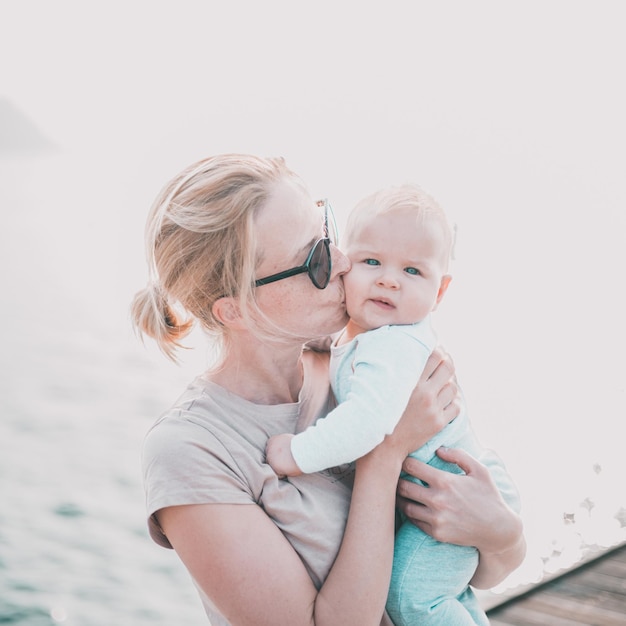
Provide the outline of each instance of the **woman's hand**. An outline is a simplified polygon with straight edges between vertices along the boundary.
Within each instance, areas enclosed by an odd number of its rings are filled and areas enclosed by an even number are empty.
[[[408,474],[425,482],[429,487],[402,479],[398,483],[398,507],[414,524],[437,540],[456,544],[476,547],[480,553],[480,565],[471,583],[476,587],[488,588],[497,584],[519,565],[524,557],[526,549],[520,517],[508,507],[499,492],[487,468],[463,450],[440,448],[437,453],[443,460],[458,465],[466,474],[455,474],[440,470],[411,457],[404,461],[403,470]]]

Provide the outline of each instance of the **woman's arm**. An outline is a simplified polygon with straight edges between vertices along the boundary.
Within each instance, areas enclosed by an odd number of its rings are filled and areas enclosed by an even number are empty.
[[[383,614],[389,582],[393,555],[395,488],[403,457],[396,451],[378,451],[358,462],[348,521],[340,550],[330,573],[321,589],[317,591],[297,553],[270,518],[256,505],[188,505],[163,509],[158,514],[159,522],[172,545],[198,584],[232,624],[256,626],[283,624],[291,626],[353,624],[378,626]]]
[[[400,480],[398,486],[398,506],[412,522],[437,540],[462,545],[473,545],[479,550],[480,558],[478,568],[470,584],[480,588],[490,588],[501,582],[506,576],[520,565],[525,555],[526,547],[521,519],[503,500],[487,468],[463,450],[439,448],[438,454],[442,459],[458,465],[464,471],[464,475],[454,474],[437,469],[410,457],[405,460],[402,470],[426,483],[428,487],[405,480]]]

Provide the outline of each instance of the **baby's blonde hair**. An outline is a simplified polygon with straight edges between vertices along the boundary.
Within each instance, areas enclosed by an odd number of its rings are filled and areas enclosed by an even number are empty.
[[[346,246],[358,235],[362,227],[372,218],[397,211],[413,210],[417,221],[425,226],[435,226],[441,231],[443,244],[442,259],[447,269],[452,249],[453,241],[451,229],[444,211],[434,198],[427,193],[420,187],[414,184],[405,184],[398,186],[390,186],[373,193],[359,201],[349,214],[343,239]]]
[[[213,304],[222,296],[236,296],[242,309],[255,306],[253,292],[258,250],[254,229],[254,218],[267,199],[275,182],[288,178],[303,183],[286,165],[283,158],[264,158],[242,154],[224,154],[207,158],[188,167],[166,184],[155,200],[147,220],[145,238],[149,276],[148,285],[135,295],[131,309],[132,320],[137,330],[155,339],[161,350],[173,361],[181,340],[190,332],[195,320],[217,341],[226,339],[224,328],[213,314]]]

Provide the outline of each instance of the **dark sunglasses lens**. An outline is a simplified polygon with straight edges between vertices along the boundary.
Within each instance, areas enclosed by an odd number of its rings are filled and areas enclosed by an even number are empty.
[[[309,274],[314,285],[320,289],[324,289],[327,285],[330,279],[331,267],[330,250],[328,244],[325,240],[319,240],[313,251],[309,265]]]

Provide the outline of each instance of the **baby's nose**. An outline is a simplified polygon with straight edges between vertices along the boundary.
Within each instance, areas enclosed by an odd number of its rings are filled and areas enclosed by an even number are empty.
[[[388,272],[386,272],[381,275],[377,281],[380,285],[390,289],[399,289],[399,282],[394,275]]]

